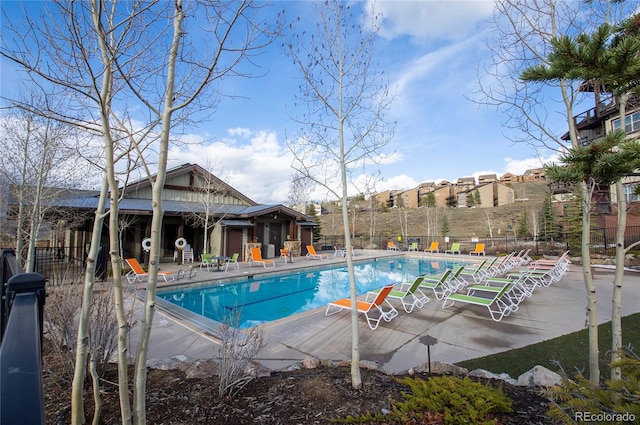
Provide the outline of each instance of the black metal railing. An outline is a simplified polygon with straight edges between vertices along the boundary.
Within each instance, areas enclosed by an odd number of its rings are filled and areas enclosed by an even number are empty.
[[[386,249],[387,242],[391,241],[402,249],[406,249],[414,242],[418,244],[418,250],[422,251],[430,246],[431,242],[438,241],[441,253],[447,249],[455,242],[461,243],[463,250],[472,250],[476,242],[484,243],[489,253],[506,253],[516,250],[532,248],[531,255],[556,255],[567,250],[573,251],[574,255],[579,255],[581,233],[559,233],[545,240],[541,238],[536,239],[529,237],[516,237],[512,234],[493,237],[478,237],[466,235],[453,235],[448,237],[438,236],[410,235],[399,240],[397,236],[377,236],[372,239],[360,236],[351,239],[354,246],[364,248],[370,247],[380,249]],[[590,254],[615,255],[617,228],[597,228],[591,230]],[[324,235],[313,244],[325,250],[332,250],[334,246],[344,247],[344,235]],[[625,230],[625,247],[640,240],[640,226],[628,226]],[[635,250],[640,252],[640,246]]]
[[[0,360],[0,424],[45,424],[43,391],[42,368],[43,313],[45,301],[45,277],[37,273],[23,273],[17,264],[13,250],[3,250],[0,265],[0,273],[2,280]]]
[[[43,275],[50,284],[57,284],[72,283],[82,281],[85,271],[88,246],[65,246],[63,247],[37,247],[35,251],[35,271]],[[108,261],[108,247],[103,245],[96,259],[96,279],[104,281],[107,277]]]

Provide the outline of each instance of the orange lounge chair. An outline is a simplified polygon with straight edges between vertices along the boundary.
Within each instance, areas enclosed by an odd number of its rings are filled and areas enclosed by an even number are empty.
[[[393,287],[393,283],[382,288],[375,298],[372,302],[362,301],[357,301],[356,305],[358,313],[363,313],[371,330],[375,330],[378,326],[381,319],[383,319],[388,322],[398,315],[398,312],[386,299]],[[329,316],[337,313],[343,310],[351,310],[351,301],[348,297],[343,299],[337,300],[328,304],[325,316]],[[382,308],[382,304],[386,301],[386,305],[391,308],[386,311]],[[336,307],[338,309],[329,313],[332,307]],[[377,317],[370,314],[377,311],[378,313]]]
[[[485,255],[485,244],[483,243],[477,243],[475,249],[468,254],[472,255]]]
[[[393,241],[388,241],[387,244],[387,251],[399,251],[399,248],[397,247]]]
[[[317,258],[321,260],[329,257],[328,254],[317,254],[314,247],[311,245],[306,245],[307,251],[308,251],[306,255],[307,259],[312,259]]]
[[[149,276],[147,272],[146,272],[135,258],[129,258],[124,260],[131,269],[125,276],[129,282],[132,284],[137,281],[142,281]],[[158,276],[162,276],[166,282],[175,280],[175,276],[169,271],[158,271]]]
[[[249,266],[252,266],[254,262],[255,263],[262,264],[265,269],[269,263],[272,267],[275,267],[275,263],[273,260],[265,259],[262,258],[260,248],[256,247],[252,247],[254,248],[251,248],[251,255],[249,261]]]
[[[437,253],[439,253],[439,242],[437,241],[432,241],[431,246],[423,251],[427,252],[434,253],[434,251]]]

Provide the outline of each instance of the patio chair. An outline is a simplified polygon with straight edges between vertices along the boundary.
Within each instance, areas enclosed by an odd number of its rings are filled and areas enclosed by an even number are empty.
[[[452,242],[451,248],[447,250],[445,250],[445,254],[451,253],[452,254],[461,254],[460,247],[460,243],[458,242],[454,242],[453,244]]]
[[[417,252],[418,250],[418,242],[412,242],[408,248],[408,251],[413,251]]]
[[[142,281],[148,277],[148,273],[146,272],[135,258],[124,259],[131,269],[125,276],[131,285],[137,281]],[[175,276],[169,271],[158,271],[158,276],[162,276],[166,282],[175,280]]]
[[[391,289],[387,298],[392,299],[397,299],[401,301],[404,309],[407,313],[411,313],[415,307],[421,308],[430,300],[420,289],[420,285],[423,281],[423,277],[419,276],[412,282],[406,282],[401,284],[399,290]],[[367,292],[367,298],[371,295],[378,295],[383,288],[374,290]]]
[[[212,258],[212,254],[208,253],[204,253],[202,254],[201,255],[201,260],[199,268],[201,269],[203,266],[206,267],[207,271],[209,271],[211,266],[215,265]]]
[[[482,306],[487,308],[493,321],[499,322],[504,317],[509,315],[514,309],[512,302],[508,295],[515,285],[511,282],[506,284],[497,291],[488,287],[481,285],[476,286],[468,290],[467,294],[453,293],[446,297],[441,308],[446,309],[454,305],[456,302]]]
[[[263,259],[261,255],[261,252],[259,247],[252,247],[251,249],[251,253],[249,261],[249,266],[253,266],[254,263],[258,264],[262,264],[264,268],[266,268],[268,263],[270,266],[275,267],[275,263],[273,260],[267,259]]]
[[[387,244],[387,251],[398,251],[400,250],[395,244],[393,241],[388,241]]]
[[[284,261],[284,263],[287,263],[288,260],[291,260],[291,254],[287,248],[282,248],[284,249],[280,249],[280,256]]]
[[[431,289],[433,292],[437,300],[441,300],[450,294],[454,291],[454,287],[449,284],[449,277],[451,276],[452,270],[448,268],[445,272],[439,275],[426,275],[422,276],[422,281],[419,287],[426,289]]]
[[[306,255],[307,259],[312,259],[316,258],[322,260],[329,257],[328,254],[320,254],[316,253],[315,248],[311,245],[306,245],[307,251],[308,251]]]
[[[334,246],[334,258],[337,256],[339,256],[343,258],[346,256],[346,248],[339,248],[336,246]]]
[[[468,283],[472,283],[467,280],[469,277],[473,279],[473,283],[477,284],[481,283],[485,280],[491,276],[491,266],[497,261],[498,257],[495,257],[491,263],[487,264],[487,260],[484,260],[479,264],[475,266],[465,266],[463,270],[461,271],[460,276],[463,279]]]
[[[234,253],[230,259],[225,260],[225,271],[228,271],[228,268],[230,264],[233,264],[233,268],[237,270],[239,270],[239,265],[238,261],[239,253]]]
[[[431,246],[423,251],[427,252],[434,253],[434,251],[437,253],[439,253],[439,242],[437,241],[432,241]]]
[[[471,253],[468,254],[473,255],[485,255],[485,244],[483,243],[477,243],[475,249],[469,252]]]
[[[367,321],[368,326],[373,330],[377,329],[382,318],[388,323],[400,313],[385,299],[393,288],[393,283],[384,287],[375,298],[372,302],[362,301],[356,301],[357,312],[363,314]],[[351,310],[351,301],[348,297],[334,301],[328,304],[326,309],[325,316],[329,316],[340,312],[343,310]],[[383,302],[390,308],[387,310],[383,309]],[[333,306],[337,310],[330,312]],[[377,317],[371,313],[377,313]]]

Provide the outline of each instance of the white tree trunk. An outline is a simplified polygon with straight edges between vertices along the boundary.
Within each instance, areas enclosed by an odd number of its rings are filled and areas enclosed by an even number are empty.
[[[155,301],[157,286],[157,277],[159,269],[161,246],[161,232],[163,216],[162,201],[162,195],[165,182],[173,106],[176,66],[182,34],[182,24],[184,17],[182,5],[182,0],[175,0],[173,23],[173,38],[169,52],[169,58],[167,64],[166,88],[164,106],[161,116],[162,129],[161,127],[157,175],[152,187],[152,211],[150,261],[149,266],[148,279],[143,317],[140,326],[140,337],[137,348],[135,364],[134,391],[134,421],[136,425],[146,424],[146,393],[147,363],[148,350],[155,308]]]
[[[84,402],[84,386],[86,375],[87,360],[89,347],[90,310],[93,298],[93,288],[95,281],[95,261],[100,250],[104,214],[107,196],[108,183],[105,174],[103,181],[92,230],[92,237],[87,260],[80,317],[79,317],[74,374],[72,385],[71,403],[72,407],[71,412],[72,425],[79,425],[85,423]]]

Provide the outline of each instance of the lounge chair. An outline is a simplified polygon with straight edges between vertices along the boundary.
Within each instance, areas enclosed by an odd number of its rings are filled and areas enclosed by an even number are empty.
[[[423,281],[423,277],[419,276],[412,282],[401,283],[399,290],[390,290],[388,297],[390,299],[397,299],[401,301],[404,309],[407,313],[411,313],[415,307],[421,308],[430,300],[420,289],[420,285]],[[368,292],[367,296],[379,294],[382,289],[383,288],[374,290]]]
[[[148,277],[148,273],[146,272],[135,258],[124,259],[131,269],[125,276],[131,285],[137,281],[142,281]],[[166,282],[175,280],[175,276],[169,271],[158,271],[158,276],[162,276]]]
[[[476,266],[465,266],[460,274],[460,278],[464,279],[468,284],[472,284],[467,280],[469,277],[473,279],[473,283],[477,284],[481,283],[485,280],[491,276],[491,265],[498,261],[496,256],[491,263],[487,265],[487,260],[483,260],[481,263]]]
[[[412,242],[408,248],[408,251],[413,251],[417,252],[418,250],[418,242]]]
[[[225,271],[227,271],[230,264],[233,264],[234,269],[239,270],[239,265],[238,261],[239,253],[234,253],[230,259],[225,260]]]
[[[427,252],[434,253],[434,251],[437,253],[439,253],[439,242],[437,241],[432,241],[431,246],[423,251]]]
[[[461,254],[460,248],[460,244],[459,242],[455,242],[451,244],[451,249],[445,250],[445,254],[451,253],[452,254]]]
[[[287,263],[289,261],[291,261],[291,254],[288,249],[284,248],[282,249],[280,249],[280,256],[284,261],[284,263]]]
[[[483,306],[487,308],[493,320],[497,322],[514,311],[513,303],[509,297],[509,293],[514,287],[514,283],[511,282],[506,284],[497,291],[492,288],[486,287],[482,285],[478,285],[468,290],[467,294],[454,293],[445,298],[442,308],[446,309],[452,306],[457,302]]]
[[[431,289],[434,293],[436,299],[441,300],[453,292],[455,288],[449,284],[449,277],[451,276],[452,270],[448,268],[443,274],[439,275],[428,275],[422,276],[423,279],[420,285],[421,288],[426,289]]]
[[[378,327],[381,320],[382,319],[389,322],[398,315],[398,312],[386,299],[393,288],[392,284],[384,287],[372,302],[364,301],[357,301],[356,304],[357,312],[364,314],[370,329],[374,330]],[[343,310],[351,310],[351,301],[348,297],[343,299],[337,300],[328,304],[326,309],[325,316],[329,316],[337,313]],[[383,302],[390,308],[386,312],[383,308]],[[379,313],[377,317],[371,314],[375,312]],[[338,308],[330,313],[332,307]]]
[[[471,253],[468,254],[473,255],[485,255],[485,244],[483,243],[477,243],[475,249],[469,252]]]
[[[346,248],[339,248],[336,246],[334,246],[334,258],[337,256],[339,256],[343,258],[346,256]]]
[[[212,258],[212,254],[208,253],[203,253],[202,255],[201,253],[201,258],[200,269],[204,266],[209,272],[210,267],[214,265],[213,259]]]
[[[387,244],[387,251],[398,251],[400,250],[395,244],[393,241],[388,241]]]
[[[312,259],[316,258],[322,260],[327,258],[330,256],[327,254],[317,254],[314,247],[312,245],[308,245],[306,246],[307,250],[307,254],[306,255],[307,259]]]
[[[266,268],[268,263],[270,266],[275,267],[275,263],[273,260],[265,259],[262,258],[260,248],[258,247],[254,247],[252,248],[251,249],[251,253],[249,261],[249,266],[253,266],[254,263],[258,264],[262,264],[264,268]]]
[[[468,288],[469,292],[477,290],[487,292],[500,292],[505,285],[512,284],[513,286],[507,293],[503,295],[503,301],[510,300],[511,304],[510,309],[515,312],[518,308],[518,305],[526,298],[531,296],[536,285],[534,284],[527,284],[527,278],[526,274],[522,274],[515,279],[505,278],[500,278],[492,277],[487,280],[484,285],[473,285]]]

